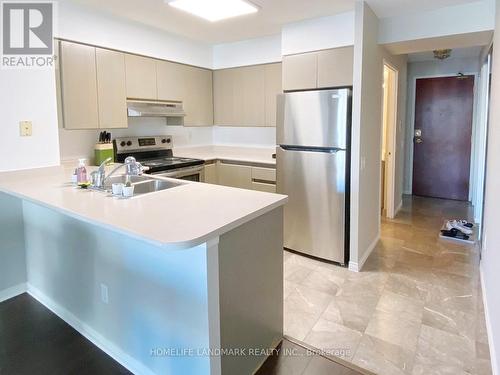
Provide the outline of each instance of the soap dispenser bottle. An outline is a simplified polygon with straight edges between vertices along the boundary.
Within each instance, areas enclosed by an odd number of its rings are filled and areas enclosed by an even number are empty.
[[[88,181],[87,178],[87,173],[85,165],[86,159],[79,159],[79,164],[77,170],[77,182],[80,183],[85,183]]]

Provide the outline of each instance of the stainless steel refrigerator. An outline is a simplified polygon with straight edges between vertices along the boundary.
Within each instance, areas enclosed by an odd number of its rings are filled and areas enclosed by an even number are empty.
[[[336,89],[285,93],[278,96],[277,129],[277,192],[290,196],[284,212],[285,248],[330,261],[346,264],[349,258],[350,142],[352,89]]]

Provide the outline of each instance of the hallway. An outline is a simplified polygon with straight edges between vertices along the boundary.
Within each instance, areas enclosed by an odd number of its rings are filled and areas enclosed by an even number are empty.
[[[438,239],[438,231],[445,218],[471,218],[472,208],[468,203],[406,196],[401,210],[395,220],[382,220],[381,240],[360,273],[353,273],[345,269],[286,252],[285,257],[285,334],[379,374],[387,375],[398,374],[429,375],[436,374],[487,375],[491,373],[479,274],[479,254],[475,248]]]

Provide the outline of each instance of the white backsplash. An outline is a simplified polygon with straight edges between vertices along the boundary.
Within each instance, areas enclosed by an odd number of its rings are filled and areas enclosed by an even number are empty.
[[[275,145],[275,128],[251,127],[197,127],[167,126],[164,118],[130,118],[128,129],[109,129],[113,137],[168,135],[173,136],[174,147],[181,147],[207,145],[222,145],[256,147],[270,147]],[[59,137],[61,161],[75,160],[84,157],[92,162],[94,146],[98,139],[99,132],[106,129],[96,130],[71,130],[59,129]]]

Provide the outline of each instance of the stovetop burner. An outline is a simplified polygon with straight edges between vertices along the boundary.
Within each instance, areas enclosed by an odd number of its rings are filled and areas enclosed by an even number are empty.
[[[171,136],[153,136],[151,137],[138,137],[116,138],[114,141],[114,146],[116,153],[116,161],[123,163],[127,156],[132,156],[144,166],[148,168],[147,173],[156,173],[205,164],[204,160],[178,157],[173,156],[173,144]]]
[[[183,168],[198,165],[204,164],[204,161],[199,159],[184,158],[176,157],[162,157],[164,158],[147,159],[145,160],[137,159],[142,165],[150,169],[145,173],[152,173],[174,169]]]

